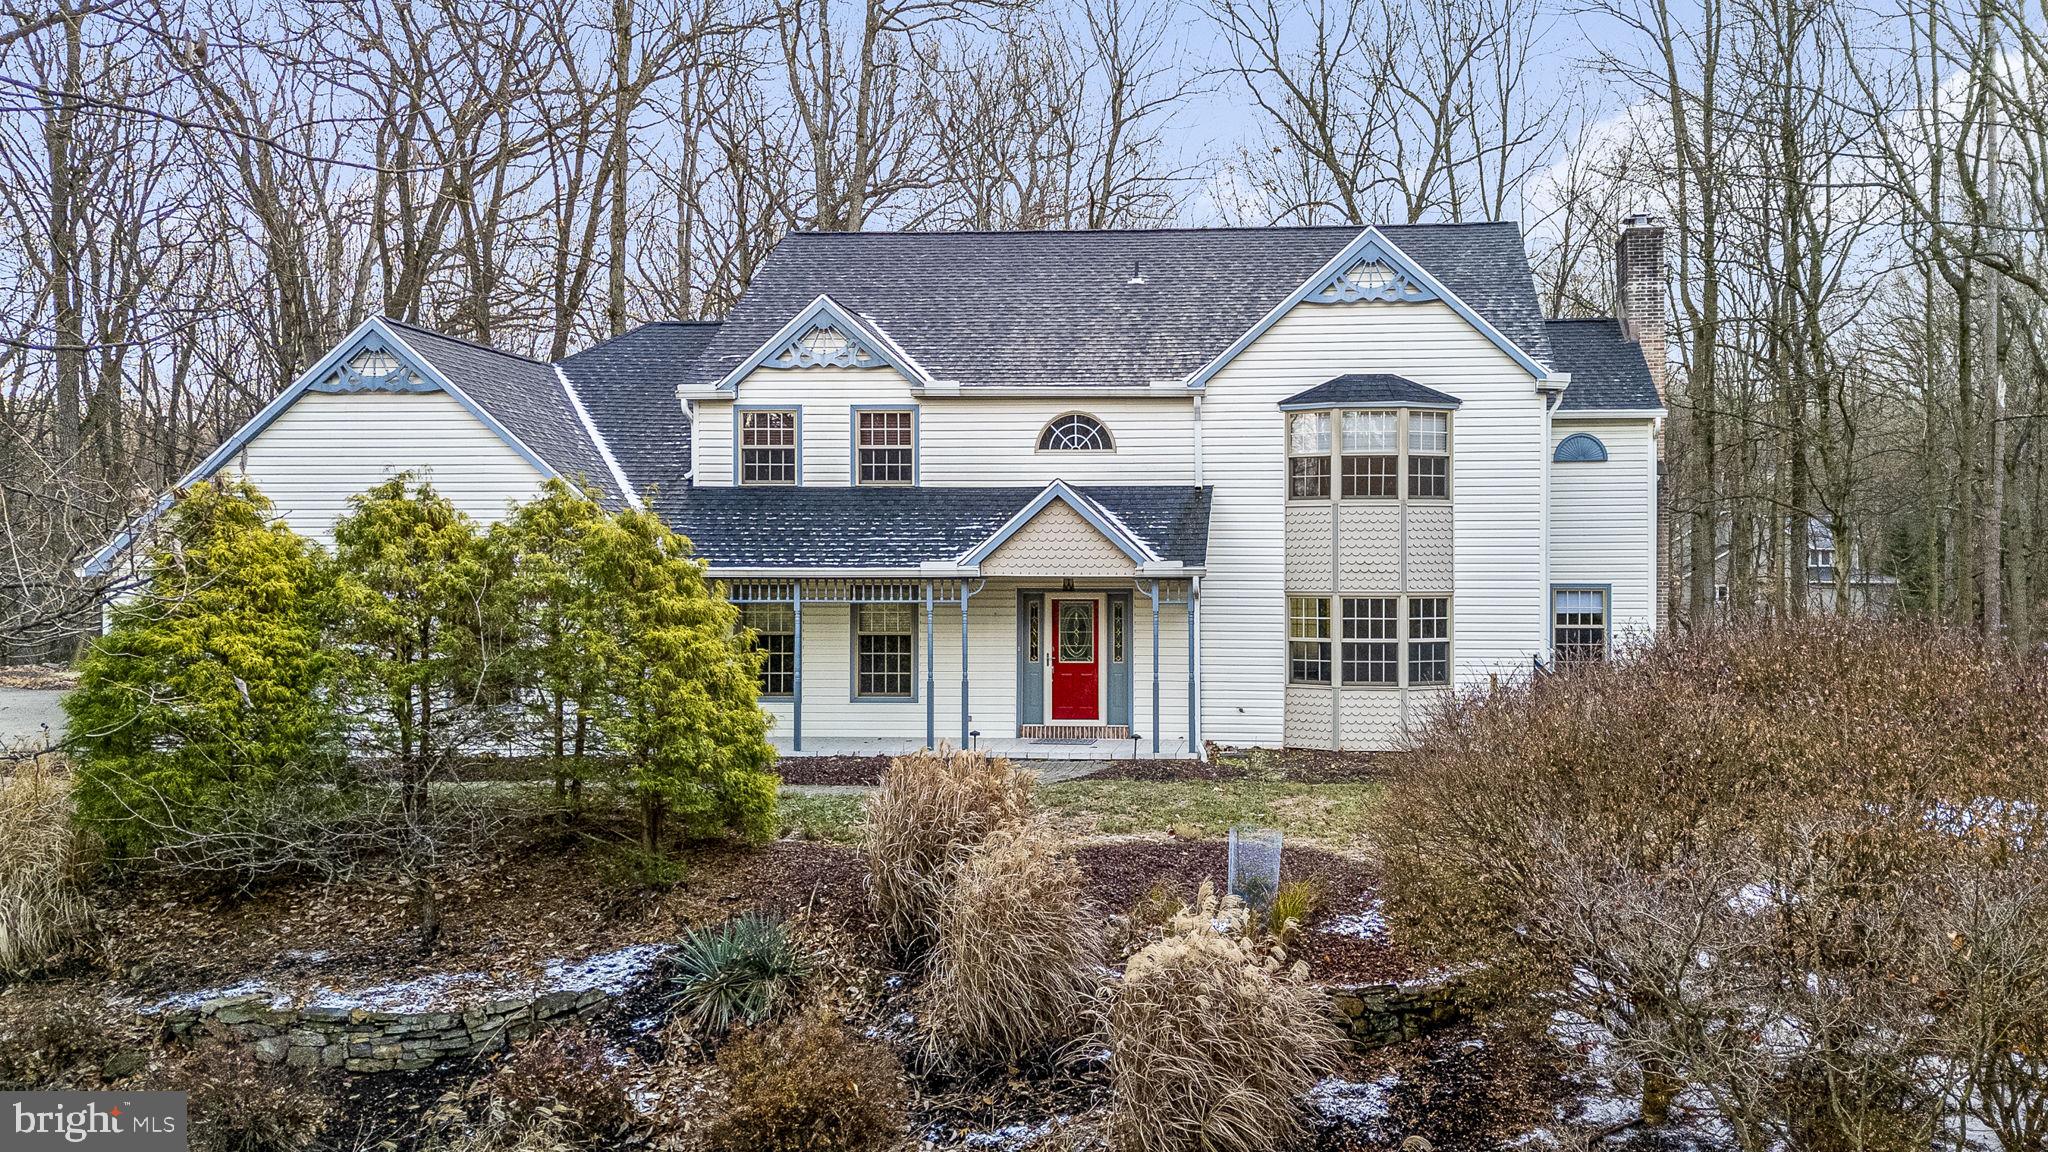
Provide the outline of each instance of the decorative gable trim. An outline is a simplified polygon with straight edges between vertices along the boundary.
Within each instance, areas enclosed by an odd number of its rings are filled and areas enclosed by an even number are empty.
[[[1159,563],[1159,557],[1112,514],[1062,481],[1056,479],[1038,493],[1026,506],[1010,518],[989,537],[960,557],[957,563],[963,567],[977,566],[1026,526],[1052,501],[1061,500],[1114,545],[1137,566]]]
[[[734,391],[739,381],[758,368],[788,370],[823,367],[850,369],[894,368],[918,388],[933,383],[922,367],[872,322],[839,305],[827,295],[820,295],[714,386],[717,391]]]
[[[1186,378],[1186,387],[1201,390],[1220,371],[1300,303],[1309,302],[1320,304],[1341,303],[1346,292],[1358,291],[1357,300],[1380,299],[1407,300],[1410,291],[1428,294],[1413,299],[1434,299],[1445,304],[1540,383],[1556,375],[1533,358],[1427,272],[1374,227],[1368,227],[1224,351]],[[1375,262],[1384,263],[1395,278],[1383,282],[1377,272],[1368,271]],[[1353,270],[1359,270],[1358,283],[1352,287]]]
[[[546,478],[561,478],[561,474],[410,346],[381,317],[367,319],[182,478],[144,513],[84,563],[79,572],[91,578],[105,573],[114,560],[134,544],[146,528],[168,509],[176,492],[215,474],[307,392],[338,393],[367,392],[429,393],[446,392]]]
[[[1420,303],[1438,299],[1439,295],[1417,277],[1407,274],[1377,242],[1366,243],[1343,270],[1324,278],[1304,299],[1305,303],[1332,304],[1364,301],[1404,303]]]

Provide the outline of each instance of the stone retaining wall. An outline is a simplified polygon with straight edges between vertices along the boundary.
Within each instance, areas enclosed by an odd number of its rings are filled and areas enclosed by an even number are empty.
[[[353,1072],[385,1072],[425,1068],[443,1059],[477,1055],[507,1042],[527,1038],[540,1024],[589,1012],[610,998],[604,990],[590,989],[493,1000],[458,1009],[410,1013],[339,1007],[276,1008],[268,995],[225,997],[166,1014],[166,1025],[173,1034],[185,1034],[208,1023],[249,1046],[259,1061],[296,1067],[342,1069]]]
[[[1422,1036],[1469,1018],[1472,1006],[1464,982],[1454,977],[1432,982],[1390,983],[1328,988],[1332,1009],[1355,1048],[1371,1050]]]

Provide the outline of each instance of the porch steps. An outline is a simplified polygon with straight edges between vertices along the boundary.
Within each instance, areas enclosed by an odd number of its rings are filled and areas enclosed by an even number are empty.
[[[1025,740],[1091,741],[1108,739],[1125,740],[1131,738],[1128,725],[1072,724],[1027,724],[1020,727],[1019,738]]]

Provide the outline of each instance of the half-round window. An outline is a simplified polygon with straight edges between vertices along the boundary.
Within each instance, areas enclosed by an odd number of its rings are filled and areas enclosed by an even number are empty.
[[[1595,436],[1582,432],[1569,435],[1558,444],[1553,456],[1553,461],[1559,463],[1582,463],[1605,462],[1608,458],[1607,450],[1602,442]]]
[[[1107,429],[1092,417],[1078,412],[1054,418],[1041,432],[1037,446],[1040,451],[1090,451],[1107,452],[1113,450],[1113,443]]]

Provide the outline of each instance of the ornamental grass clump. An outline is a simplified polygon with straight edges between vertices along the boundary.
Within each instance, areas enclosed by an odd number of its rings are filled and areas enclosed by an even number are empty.
[[[958,853],[980,843],[996,830],[1031,816],[1035,774],[1019,769],[1006,759],[970,751],[943,751],[918,753],[893,760],[865,805],[863,828],[869,871],[869,892],[887,944],[900,959],[920,959],[935,937],[937,909],[948,885],[949,867]]]
[[[810,969],[809,961],[780,920],[750,912],[711,927],[694,930],[683,938],[676,955],[677,1006],[691,1024],[713,1033],[724,1033],[736,1025],[751,1025],[768,1019],[802,982]]]
[[[87,908],[73,881],[73,843],[69,778],[47,757],[28,761],[0,780],[0,973],[18,976],[37,970],[68,944],[87,922]]]
[[[898,1061],[884,1045],[856,1037],[836,1021],[822,1016],[806,1015],[739,1035],[720,1049],[716,1066],[727,1082],[727,1105],[704,1133],[704,1146],[712,1152],[878,1152],[899,1146],[908,1128],[906,1084]]]
[[[961,857],[950,869],[950,883],[939,900],[924,1008],[927,1053],[946,1064],[1016,1063],[1072,1039],[1082,1028],[1102,970],[1102,939],[1097,919],[1083,901],[1083,875],[1072,857],[1060,853],[1042,829],[1030,823],[998,829],[977,849]]]
[[[1324,994],[1307,982],[1305,965],[1288,965],[1279,949],[1259,949],[1236,928],[1243,923],[1231,900],[1217,901],[1206,882],[1195,904],[1173,920],[1165,936],[1130,957],[1123,980],[1110,990],[1104,1016],[1112,1094],[1106,1123],[1113,1152],[1260,1152],[1292,1146],[1308,1134],[1303,1097],[1337,1060],[1339,1036]]]

